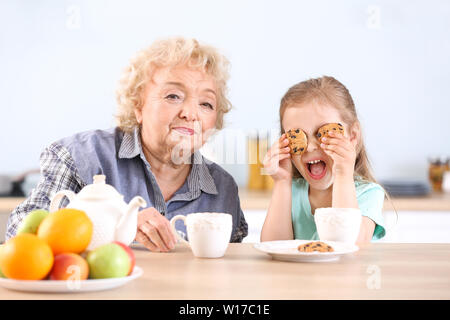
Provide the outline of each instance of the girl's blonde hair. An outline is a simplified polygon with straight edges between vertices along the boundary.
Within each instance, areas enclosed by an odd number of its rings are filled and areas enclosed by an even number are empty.
[[[226,84],[229,78],[229,61],[213,47],[207,45],[201,44],[195,39],[187,39],[180,37],[175,37],[156,41],[149,47],[140,51],[131,59],[130,63],[123,72],[116,94],[116,98],[118,106],[118,111],[116,117],[118,125],[123,131],[128,132],[132,131],[138,125],[134,110],[142,108],[145,102],[143,94],[147,84],[151,79],[155,69],[161,67],[174,67],[178,65],[186,65],[191,68],[199,68],[214,78],[217,86],[217,118],[215,126],[219,130],[223,128],[223,117],[231,108],[231,104],[227,98],[228,89]]]
[[[280,115],[281,134],[285,132],[282,123],[283,116],[286,109],[296,104],[300,104],[313,102],[324,103],[331,105],[338,109],[343,120],[350,127],[354,125],[360,126],[353,100],[348,90],[344,85],[334,78],[329,76],[323,76],[323,77],[312,79],[298,83],[290,88],[286,93],[281,100],[279,115]],[[364,143],[363,138],[361,133],[356,149],[356,158],[354,172],[354,178],[372,182],[376,182],[371,169]],[[294,166],[293,176],[297,178],[302,176]]]

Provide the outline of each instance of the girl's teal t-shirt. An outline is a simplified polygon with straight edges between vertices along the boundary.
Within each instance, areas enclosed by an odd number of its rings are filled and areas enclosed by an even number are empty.
[[[292,183],[292,218],[294,235],[295,239],[320,240],[316,228],[314,217],[311,212],[311,208],[308,195],[309,185],[305,179],[301,178],[299,179],[294,179]],[[374,221],[376,225],[372,240],[377,240],[383,238],[386,232],[384,219],[382,214],[382,210],[384,201],[385,193],[382,187],[376,183],[355,181],[356,194],[359,208],[363,216],[367,217]]]

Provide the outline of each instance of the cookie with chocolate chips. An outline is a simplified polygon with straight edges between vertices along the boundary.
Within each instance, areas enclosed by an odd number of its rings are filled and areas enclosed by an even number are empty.
[[[305,133],[300,129],[291,129],[286,132],[286,135],[289,141],[290,153],[294,155],[300,155],[304,153],[306,151],[307,147],[307,137]]]
[[[331,246],[323,242],[319,241],[314,241],[316,242],[309,242],[298,246],[298,251],[303,252],[315,252],[313,251],[322,252],[333,252],[334,250]]]
[[[330,123],[320,127],[316,135],[320,142],[322,142],[322,138],[325,137],[327,137],[329,132],[332,131],[344,135],[344,128],[342,124],[338,123]]]

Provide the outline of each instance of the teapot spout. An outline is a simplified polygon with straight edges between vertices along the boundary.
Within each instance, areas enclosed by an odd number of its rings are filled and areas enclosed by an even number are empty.
[[[146,201],[140,196],[137,196],[132,199],[128,205],[126,210],[118,224],[117,224],[115,236],[115,240],[124,243],[125,245],[129,245],[132,243],[136,236],[137,231],[138,213],[140,207],[146,207],[147,205]]]

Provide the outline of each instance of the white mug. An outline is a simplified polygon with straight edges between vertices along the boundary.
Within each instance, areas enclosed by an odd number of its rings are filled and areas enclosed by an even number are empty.
[[[172,228],[175,229],[175,222],[181,218],[186,226],[187,234],[189,242],[185,240],[177,233],[176,233],[181,242],[188,244],[196,257],[207,258],[219,258],[224,256],[230,240],[232,231],[232,215],[225,213],[215,213],[206,212],[202,213],[193,213],[186,216],[182,215],[178,215],[172,218],[170,221]]]
[[[450,171],[445,171],[443,175],[442,190],[445,192],[450,193]]]
[[[319,208],[315,210],[314,218],[317,230],[320,240],[336,241],[340,242],[355,243],[359,234],[362,218],[360,209],[354,208]]]

